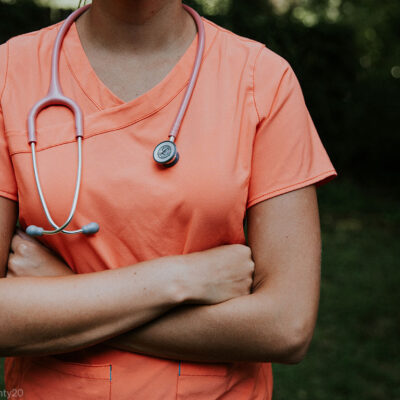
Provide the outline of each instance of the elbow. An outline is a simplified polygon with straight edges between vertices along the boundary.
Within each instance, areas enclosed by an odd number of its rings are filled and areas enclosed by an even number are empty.
[[[284,335],[282,343],[282,350],[280,360],[281,363],[286,364],[297,364],[301,362],[305,357],[308,351],[313,335],[314,328],[314,324],[302,323],[298,321],[292,325],[291,329],[286,330],[286,335]]]
[[[15,340],[10,339],[10,337],[6,337],[6,335],[0,335],[0,356],[1,358],[8,357],[13,357],[19,355],[19,351],[21,346],[22,345]]]
[[[267,351],[268,355],[265,356],[265,361],[291,365],[298,364],[304,359],[307,353],[313,336],[314,324],[304,323],[298,320],[291,324],[286,324],[282,329],[278,329],[279,332],[275,340],[275,347],[271,358],[271,347]]]
[[[280,361],[283,364],[291,364],[289,365],[299,364],[305,357],[308,351],[309,346],[311,341],[312,335],[305,335],[295,336],[287,340],[286,346],[283,350]]]
[[[4,329],[0,329],[0,357],[4,358],[5,357],[14,357],[24,355],[29,355],[24,352],[25,348],[29,347],[29,341],[16,332],[10,331],[8,332]]]

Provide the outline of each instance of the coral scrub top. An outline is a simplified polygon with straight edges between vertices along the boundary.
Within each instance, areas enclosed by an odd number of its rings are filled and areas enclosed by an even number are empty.
[[[79,103],[84,115],[83,166],[81,189],[75,215],[68,229],[77,229],[93,220],[100,224],[99,232],[91,236],[58,234],[38,239],[57,252],[77,274],[117,268],[164,256],[189,253],[225,244],[245,243],[243,224],[247,208],[272,197],[312,184],[320,185],[336,176],[336,172],[319,137],[309,113],[296,75],[288,62],[263,44],[237,35],[203,18],[206,35],[205,52],[197,84],[176,142],[181,159],[174,167],[165,169],[157,166],[152,157],[154,146],[167,138],[188,83],[195,57],[197,37],[166,77],[148,92],[129,102],[122,101],[99,80],[85,55],[75,24],[70,29],[63,43],[60,61],[60,81],[65,94]],[[227,363],[202,363],[165,359],[121,351],[100,344],[71,354],[68,361],[57,356],[35,357],[10,357],[6,359],[5,377],[7,389],[23,389],[25,398],[150,400],[272,399],[272,372],[270,363],[233,362]],[[27,116],[32,105],[47,93],[50,78],[51,52],[60,22],[44,29],[15,37],[0,46],[0,195],[18,202],[20,224],[24,230],[30,224],[51,228],[45,217],[35,184],[30,149],[27,140]],[[60,224],[66,219],[72,202],[77,168],[77,151],[72,114],[66,108],[54,106],[43,111],[37,121],[37,154],[39,174],[46,200],[54,220]]]

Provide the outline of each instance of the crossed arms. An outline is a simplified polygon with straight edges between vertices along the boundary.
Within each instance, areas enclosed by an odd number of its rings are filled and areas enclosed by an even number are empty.
[[[0,329],[0,352],[4,355],[47,354],[67,352],[102,342],[119,349],[165,358],[210,362],[249,361],[268,361],[284,363],[298,363],[305,355],[312,337],[317,316],[319,297],[321,244],[319,218],[315,186],[311,185],[261,202],[248,209],[248,242],[254,262],[254,272],[251,290],[247,288],[250,266],[243,248],[233,247],[190,255],[186,258],[168,257],[142,263],[135,267],[82,275],[75,275],[57,259],[47,258],[41,276],[29,277],[23,266],[24,258],[32,260],[36,245],[12,235],[15,224],[13,213],[14,201],[0,198],[0,224],[2,244],[0,265],[6,265],[11,238],[14,246],[14,255],[9,257],[7,279],[0,279],[0,300],[3,306],[0,318],[10,321]],[[207,262],[211,262],[209,272],[216,270],[215,285],[197,279],[196,285],[181,280],[184,275],[198,270],[199,262],[205,269]],[[243,259],[246,269],[238,284],[239,276],[218,275],[219,271],[211,267],[220,261],[233,265]],[[111,296],[106,306],[99,306],[98,295]],[[166,275],[156,281],[154,271],[162,271]],[[225,274],[232,274],[233,267],[224,269]],[[28,326],[25,335],[21,333],[21,326]],[[226,299],[217,299],[223,292]],[[53,307],[48,305],[51,295]],[[187,268],[197,263],[196,268]]]

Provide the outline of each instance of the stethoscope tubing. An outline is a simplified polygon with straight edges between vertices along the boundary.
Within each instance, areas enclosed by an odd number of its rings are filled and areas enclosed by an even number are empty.
[[[81,181],[82,167],[82,149],[83,127],[83,117],[82,112],[78,104],[73,100],[64,95],[59,82],[59,58],[62,42],[72,23],[76,18],[90,7],[90,4],[75,11],[69,15],[62,25],[56,37],[52,53],[51,68],[51,78],[49,88],[47,95],[33,106],[28,116],[28,142],[31,146],[32,162],[36,185],[42,207],[49,222],[55,229],[53,230],[44,230],[43,228],[32,225],[28,227],[27,233],[36,236],[44,234],[52,235],[61,231],[67,234],[83,233],[83,228],[76,230],[67,230],[63,228],[68,226],[72,219],[76,209]],[[75,121],[75,128],[78,147],[78,166],[73,201],[69,215],[65,222],[59,227],[52,218],[45,200],[39,177],[36,154],[36,120],[40,111],[52,105],[61,105],[70,109],[73,113]]]
[[[183,118],[185,114],[196,83],[202,60],[204,51],[205,41],[205,37],[204,26],[200,16],[190,7],[184,4],[183,3],[183,8],[187,10],[195,20],[198,31],[198,47],[196,56],[190,80],[183,99],[182,103],[172,127],[169,136],[169,140],[173,142],[175,141],[179,131]]]
[[[78,136],[77,140],[78,144],[78,166],[76,182],[74,193],[73,203],[68,217],[66,221],[60,227],[56,224],[52,218],[48,209],[47,204],[44,197],[39,178],[37,165],[35,144],[33,141],[31,144],[32,157],[35,180],[37,187],[40,199],[46,216],[51,225],[56,229],[54,230],[41,230],[41,234],[49,234],[47,235],[55,234],[61,231],[64,233],[69,234],[81,233],[82,229],[70,231],[64,229],[70,222],[72,219],[76,209],[81,181],[82,163],[82,138]]]
[[[33,225],[28,226],[26,232],[33,236],[39,236],[43,234],[51,235],[61,232],[68,234],[82,233],[89,234],[96,233],[99,229],[99,224],[92,222],[77,230],[66,230],[73,217],[76,210],[80,190],[82,170],[83,113],[80,107],[74,100],[64,95],[59,80],[59,67],[60,51],[64,38],[70,27],[77,17],[87,10],[92,5],[88,4],[72,12],[66,19],[57,33],[53,49],[51,61],[51,78],[48,92],[46,96],[34,104],[28,115],[28,142],[31,148],[33,170],[40,201],[48,221],[56,229],[52,230],[45,230],[41,227]],[[59,226],[55,223],[49,211],[42,189],[39,176],[36,153],[36,120],[40,111],[52,105],[60,105],[68,108],[73,112],[75,123],[75,131],[78,148],[78,166],[73,200],[69,215],[65,222]],[[158,164],[168,168],[174,165],[179,161],[179,154],[176,149],[175,141],[179,131],[197,80],[203,56],[205,44],[205,31],[202,19],[191,7],[183,4],[183,8],[195,19],[198,32],[197,52],[190,79],[183,99],[167,140],[157,145],[153,153],[153,157]]]

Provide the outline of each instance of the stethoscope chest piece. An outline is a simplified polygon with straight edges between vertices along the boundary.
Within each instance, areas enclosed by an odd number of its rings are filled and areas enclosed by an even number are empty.
[[[178,162],[179,158],[179,154],[176,147],[175,143],[169,140],[160,143],[156,146],[153,153],[153,157],[156,162],[161,165],[165,167],[170,167],[174,165]]]

